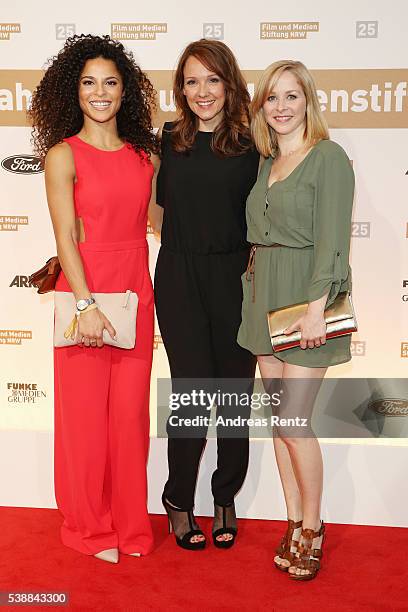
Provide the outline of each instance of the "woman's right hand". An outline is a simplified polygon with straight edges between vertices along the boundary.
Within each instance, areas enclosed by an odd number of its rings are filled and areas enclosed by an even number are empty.
[[[82,312],[79,316],[77,339],[77,344],[89,347],[101,347],[104,345],[103,338],[103,332],[105,328],[113,340],[115,340],[116,332],[109,320],[98,308],[86,312]]]

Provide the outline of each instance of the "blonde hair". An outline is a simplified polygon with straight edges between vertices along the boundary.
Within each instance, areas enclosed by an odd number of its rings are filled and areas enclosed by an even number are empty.
[[[263,111],[263,106],[268,96],[283,72],[287,70],[293,73],[299,84],[302,88],[306,99],[306,114],[305,145],[309,147],[324,139],[329,139],[328,127],[321,110],[317,95],[315,83],[311,74],[304,64],[298,61],[286,60],[280,60],[267,67],[260,77],[250,108],[251,122],[251,131],[254,142],[259,152],[265,157],[271,156],[276,157],[279,152],[278,142],[276,133],[266,122]]]

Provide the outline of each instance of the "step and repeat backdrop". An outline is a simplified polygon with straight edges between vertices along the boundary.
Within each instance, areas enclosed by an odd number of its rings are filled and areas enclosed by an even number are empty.
[[[188,42],[203,37],[222,40],[234,50],[252,94],[263,68],[281,58],[300,59],[312,70],[317,86],[320,103],[327,119],[332,139],[341,144],[348,154],[356,175],[356,192],[352,230],[351,262],[353,271],[353,296],[360,330],[352,337],[353,362],[332,369],[329,376],[345,378],[406,379],[408,360],[408,272],[407,261],[408,233],[407,180],[408,78],[406,45],[407,4],[402,0],[394,1],[392,13],[380,1],[346,0],[336,6],[323,0],[295,1],[285,8],[260,0],[250,3],[208,0],[203,6],[183,1],[174,2],[136,3],[125,0],[119,3],[82,3],[75,1],[62,5],[46,0],[40,3],[25,2],[3,5],[0,17],[0,290],[0,431],[3,440],[20,432],[53,432],[52,322],[53,318],[53,295],[39,296],[29,284],[28,276],[56,252],[46,201],[43,170],[30,145],[30,129],[26,117],[32,93],[41,78],[46,59],[56,54],[68,36],[81,33],[108,34],[124,43],[151,79],[157,92],[158,110],[153,121],[156,128],[174,117],[172,76],[179,54]],[[393,420],[394,440],[363,439],[359,444],[404,445],[406,440],[394,433],[408,416],[408,401],[391,384],[386,397],[399,402],[377,406],[382,418]],[[165,351],[156,322],[151,407],[153,437],[155,433],[156,379],[169,376]],[[152,275],[160,245],[157,237],[147,228]]]

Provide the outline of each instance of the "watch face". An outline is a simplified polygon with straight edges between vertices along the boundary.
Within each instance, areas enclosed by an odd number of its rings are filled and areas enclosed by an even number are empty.
[[[76,305],[78,310],[81,311],[87,308],[88,304],[89,303],[85,300],[79,300]]]

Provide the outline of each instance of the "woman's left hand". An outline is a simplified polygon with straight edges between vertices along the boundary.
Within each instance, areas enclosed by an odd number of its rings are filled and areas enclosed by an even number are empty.
[[[297,331],[301,331],[301,337],[300,346],[302,349],[318,347],[326,343],[326,324],[324,318],[323,313],[316,313],[308,312],[308,313],[299,318],[295,323],[287,328],[284,333],[287,335]]]

